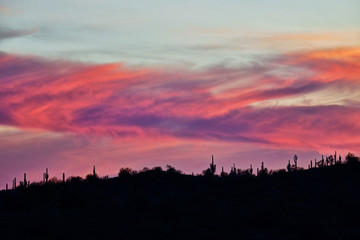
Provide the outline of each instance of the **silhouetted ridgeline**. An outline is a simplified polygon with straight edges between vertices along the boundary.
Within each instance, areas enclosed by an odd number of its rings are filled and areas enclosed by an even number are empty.
[[[193,176],[184,174],[169,165],[166,170],[157,167],[136,172],[127,168],[122,168],[116,178],[99,177],[95,170],[84,179],[77,177],[69,177],[66,181],[64,173],[61,180],[50,178],[47,169],[43,176],[43,181],[38,183],[29,183],[26,177],[16,189],[0,192],[0,239],[103,239],[107,238],[118,239],[205,239],[360,239],[360,165],[359,158],[351,154],[347,155],[345,160],[337,159],[336,154],[310,163],[308,170],[300,169],[297,165],[298,158],[295,154],[293,161],[289,161],[286,169],[270,171],[262,164],[256,171],[256,177],[252,168],[241,170],[233,166],[230,173],[222,172],[216,176],[216,165],[213,158],[208,169],[204,170],[202,175]]]

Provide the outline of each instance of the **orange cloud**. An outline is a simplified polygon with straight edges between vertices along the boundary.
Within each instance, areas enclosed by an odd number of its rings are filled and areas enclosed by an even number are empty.
[[[320,81],[325,82],[329,82],[338,80],[360,82],[360,47],[350,47],[348,48],[339,48],[320,50],[314,51],[310,51],[303,53],[293,53],[288,55],[288,59],[292,60],[288,63],[290,64],[306,68],[311,71],[315,72],[314,78]]]

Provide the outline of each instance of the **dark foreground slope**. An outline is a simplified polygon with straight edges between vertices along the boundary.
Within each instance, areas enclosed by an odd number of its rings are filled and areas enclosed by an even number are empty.
[[[130,176],[102,180],[90,179],[86,182],[72,182],[53,184],[49,183],[43,186],[32,185],[28,188],[0,192],[0,239],[29,239],[160,239],[310,239],[360,239],[360,165],[355,163],[289,173],[281,172],[271,176],[253,177],[240,176],[216,177],[191,176],[161,171],[149,171]]]

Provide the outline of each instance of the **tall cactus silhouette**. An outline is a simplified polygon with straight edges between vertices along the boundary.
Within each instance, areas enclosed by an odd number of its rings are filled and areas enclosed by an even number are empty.
[[[290,160],[288,160],[287,168],[288,172],[292,172],[290,171],[292,170]]]
[[[47,184],[48,182],[49,176],[48,172],[48,168],[46,168],[46,172],[44,174],[44,180]]]
[[[233,175],[236,175],[236,167],[234,162],[232,168],[231,166],[231,171],[229,172]]]
[[[253,168],[251,163],[250,165],[250,174],[252,177],[253,173]]]
[[[28,187],[27,186],[26,173],[24,173],[24,184],[23,182],[24,187]]]
[[[330,155],[328,158],[329,164],[332,165],[334,164],[334,156]]]
[[[261,164],[261,169],[258,174],[259,176],[259,174],[263,176],[268,174],[268,172],[267,168],[265,168],[263,160]]]
[[[65,173],[63,173],[62,178],[64,184],[65,182]]]
[[[214,158],[212,154],[212,164],[211,162],[210,167],[211,175],[214,175],[216,170],[216,165],[214,163]]]
[[[295,170],[297,170],[297,163],[298,157],[295,153],[294,158],[293,156]]]
[[[223,177],[227,176],[227,174],[224,170],[224,167],[222,166],[221,176]]]
[[[93,174],[95,177],[96,173],[95,166],[93,166]]]

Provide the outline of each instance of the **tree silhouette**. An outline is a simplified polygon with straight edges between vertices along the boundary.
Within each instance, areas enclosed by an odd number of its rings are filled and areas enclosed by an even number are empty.
[[[176,168],[170,165],[167,165],[166,168],[167,168],[166,172],[170,174],[182,174],[182,171],[180,170],[174,169]]]
[[[203,170],[202,175],[206,177],[210,177],[214,175],[213,174],[210,168],[206,168],[208,169]]]
[[[358,164],[360,160],[359,161],[359,157],[358,157],[353,154],[349,152],[346,157],[346,164],[353,165]]]
[[[157,172],[162,172],[163,171],[161,167],[159,166],[155,166],[157,167],[153,167],[152,170],[152,171]]]
[[[80,183],[84,180],[80,177],[78,176],[69,176],[71,177],[67,178],[66,182],[68,183],[75,184]]]
[[[131,176],[135,173],[136,173],[136,172],[129,168],[122,168],[119,170],[118,177],[121,178],[127,178]]]

